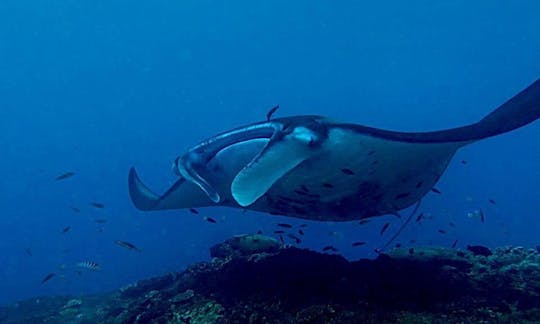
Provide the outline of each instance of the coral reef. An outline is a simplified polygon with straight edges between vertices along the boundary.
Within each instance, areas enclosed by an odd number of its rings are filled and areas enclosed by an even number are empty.
[[[194,264],[182,272],[142,281],[109,294],[71,298],[65,297],[51,297],[29,300],[0,309],[0,320],[6,323],[59,322],[82,323],[262,323],[374,323],[389,322],[393,323],[540,322],[540,255],[537,249],[511,248],[498,248],[488,253],[432,247],[420,247],[392,250],[373,260],[348,261],[340,256],[280,245],[275,240],[259,235],[235,236],[211,249],[213,261]]]

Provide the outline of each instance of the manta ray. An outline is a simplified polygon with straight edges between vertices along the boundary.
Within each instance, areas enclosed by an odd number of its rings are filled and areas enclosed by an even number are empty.
[[[162,195],[157,195],[142,183],[134,168],[130,169],[128,180],[131,199],[138,210],[149,211],[216,206],[226,206],[318,221],[348,221],[396,213],[419,202],[434,187],[458,149],[479,140],[508,132],[537,120],[540,116],[540,78],[478,122],[462,127],[430,132],[398,132],[336,121],[322,116],[296,116],[272,119],[252,124],[221,133],[194,146],[173,162],[173,170],[179,179]]]

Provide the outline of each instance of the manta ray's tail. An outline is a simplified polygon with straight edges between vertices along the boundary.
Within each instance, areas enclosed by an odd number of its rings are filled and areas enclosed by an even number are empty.
[[[383,130],[364,126],[348,125],[349,128],[354,128],[363,133],[386,139],[414,143],[448,143],[452,142],[464,145],[485,138],[505,133],[516,129],[531,123],[540,118],[540,79],[539,79],[510,99],[484,118],[478,122],[470,125],[445,130],[422,132],[400,132]]]
[[[376,130],[374,132],[381,137],[409,142],[439,143],[450,142],[460,142],[464,144],[470,143],[485,138],[505,133],[516,129],[535,121],[540,118],[540,79],[539,79],[510,99],[477,123],[461,127],[439,131],[412,133],[405,133]]]
[[[474,129],[473,134],[476,139],[489,137],[508,132],[521,127],[534,121],[540,118],[540,79],[533,83],[528,87],[513,97],[491,113],[477,123],[470,126]]]

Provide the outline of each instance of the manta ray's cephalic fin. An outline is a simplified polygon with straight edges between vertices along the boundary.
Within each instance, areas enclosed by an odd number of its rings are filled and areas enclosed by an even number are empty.
[[[160,197],[149,189],[140,179],[134,167],[132,167],[129,172],[128,179],[129,194],[136,208],[146,211],[149,210],[153,210],[159,201]]]
[[[164,194],[160,196],[151,191],[139,178],[134,168],[130,168],[128,179],[129,193],[131,198],[136,208],[143,211],[175,209],[183,208],[208,206],[212,203],[205,194],[195,185],[187,181],[183,178],[179,178]]]
[[[281,131],[277,131],[262,151],[243,169],[236,176],[231,185],[231,192],[233,197],[239,205],[244,207],[250,205],[267,192],[276,181],[298,165],[312,156],[317,152],[315,147],[322,139],[320,135],[315,131],[306,127],[295,127],[290,134],[285,134]]]

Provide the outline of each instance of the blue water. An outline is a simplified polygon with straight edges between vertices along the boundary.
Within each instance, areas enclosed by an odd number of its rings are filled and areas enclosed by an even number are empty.
[[[322,114],[349,122],[396,130],[431,130],[454,127],[477,121],[540,76],[540,1],[389,1],[367,5],[357,1],[117,1],[39,1],[1,0],[0,5],[0,266],[0,304],[39,295],[92,293],[111,290],[140,279],[183,269],[193,262],[209,259],[208,247],[235,234],[263,231],[271,234],[277,222],[308,223],[302,247],[318,249],[333,244],[346,258],[375,257],[374,248],[381,246],[401,222],[395,216],[384,216],[364,226],[354,223],[318,223],[222,208],[200,210],[219,221],[214,225],[184,210],[148,213],[136,211],[127,195],[127,170],[134,164],[150,187],[162,192],[176,179],[170,169],[172,160],[192,145],[215,133],[263,119],[268,109],[278,103],[281,108],[275,115]],[[438,185],[443,195],[428,194],[421,209],[433,219],[409,226],[396,242],[449,246],[458,238],[458,248],[469,244],[534,246],[539,244],[540,121],[514,132],[483,141],[460,150]],[[101,264],[102,271],[75,273],[75,263],[87,260]],[[143,250],[139,254],[113,244],[115,240],[127,240]],[[466,214],[481,207],[486,215],[485,223]],[[58,182],[53,178],[67,171],[77,172],[73,178]],[[368,240],[366,247],[351,248],[351,241]],[[383,238],[378,233],[385,222],[393,223]],[[89,205],[93,200],[105,204],[102,211]],[[52,272],[57,276],[41,285],[42,277]],[[101,217],[109,221],[103,225],[93,222]],[[69,207],[80,207],[78,215]],[[62,234],[67,225],[72,229]]]

